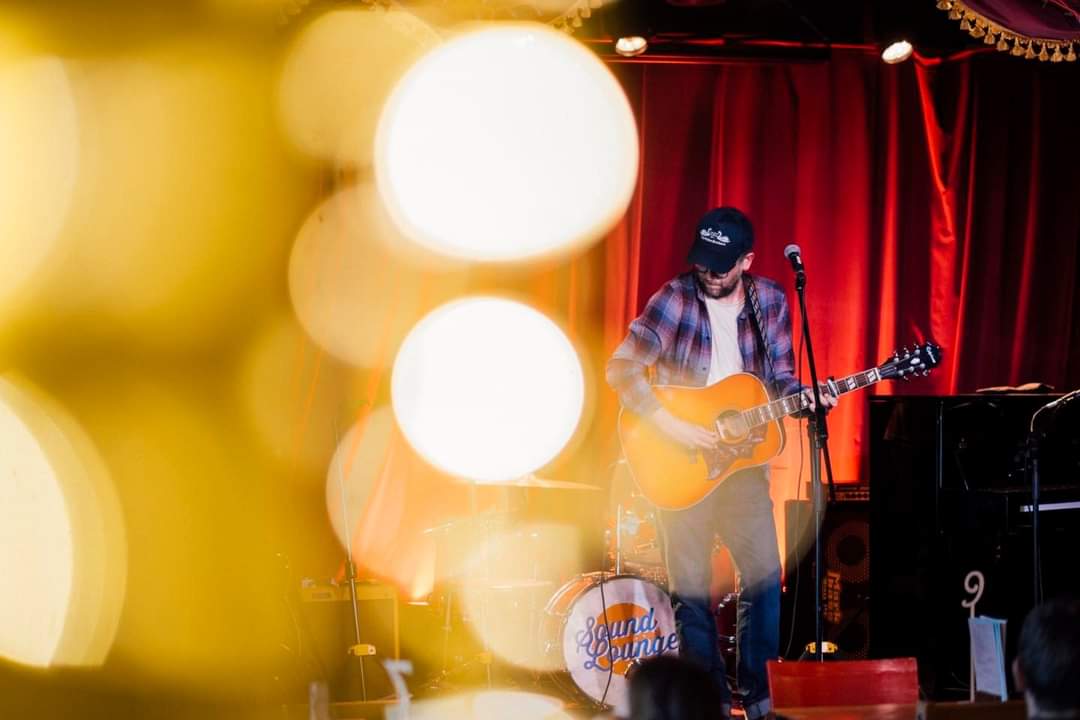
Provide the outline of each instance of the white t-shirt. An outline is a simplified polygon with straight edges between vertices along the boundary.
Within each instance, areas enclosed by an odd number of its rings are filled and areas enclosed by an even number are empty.
[[[711,385],[733,374],[744,371],[738,338],[738,316],[742,310],[744,302],[732,303],[710,298],[705,298],[711,329],[711,359],[707,381],[707,385]]]

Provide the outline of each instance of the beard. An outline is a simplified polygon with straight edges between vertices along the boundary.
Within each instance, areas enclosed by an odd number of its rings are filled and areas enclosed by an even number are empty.
[[[735,293],[741,281],[741,273],[740,276],[734,279],[729,283],[719,283],[719,286],[715,289],[710,288],[709,284],[698,275],[697,279],[699,286],[704,294],[708,297],[714,299],[723,299],[729,297]]]

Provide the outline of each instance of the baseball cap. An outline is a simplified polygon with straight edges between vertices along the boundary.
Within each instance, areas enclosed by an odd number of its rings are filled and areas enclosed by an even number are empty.
[[[716,273],[727,273],[740,257],[752,249],[753,243],[753,229],[750,220],[738,209],[731,207],[721,207],[711,210],[703,216],[699,223],[687,259],[689,263],[703,266]]]

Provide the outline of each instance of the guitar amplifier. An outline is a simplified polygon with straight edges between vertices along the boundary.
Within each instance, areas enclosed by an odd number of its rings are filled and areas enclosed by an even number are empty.
[[[864,500],[841,500],[838,486],[838,501],[827,506],[821,535],[823,544],[822,598],[825,640],[836,643],[843,659],[867,658],[869,650],[869,590],[870,574],[869,503]],[[785,530],[788,552],[781,607],[781,654],[788,659],[797,659],[815,635],[813,520],[812,504],[806,500],[785,501]],[[866,497],[865,486],[852,486],[852,497]]]
[[[305,580],[299,589],[300,605],[300,625],[307,643],[306,651],[312,661],[309,665],[323,676],[309,678],[328,682],[331,700],[335,702],[361,700],[365,685],[368,700],[388,696],[393,690],[382,664],[383,660],[400,657],[400,606],[396,589],[391,585],[358,580],[356,587],[361,643],[373,645],[376,651],[375,657],[358,657],[349,653],[356,642],[350,590],[348,585],[315,584]]]

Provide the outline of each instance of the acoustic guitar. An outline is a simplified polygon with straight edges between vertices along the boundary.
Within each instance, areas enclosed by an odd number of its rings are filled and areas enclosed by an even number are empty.
[[[651,421],[625,409],[619,414],[618,429],[621,444],[634,478],[643,494],[658,507],[671,510],[685,509],[701,501],[736,471],[765,464],[783,450],[785,440],[782,418],[808,409],[808,399],[800,392],[771,401],[763,381],[750,373],[738,373],[707,387],[653,386],[660,404],[678,418],[717,430],[722,442],[714,449],[692,449],[671,439]],[[823,385],[837,396],[873,385],[884,380],[908,379],[916,375],[927,375],[940,361],[941,349],[933,343],[924,343],[911,350],[905,348],[894,353],[890,359],[878,366],[838,380],[830,377]]]

